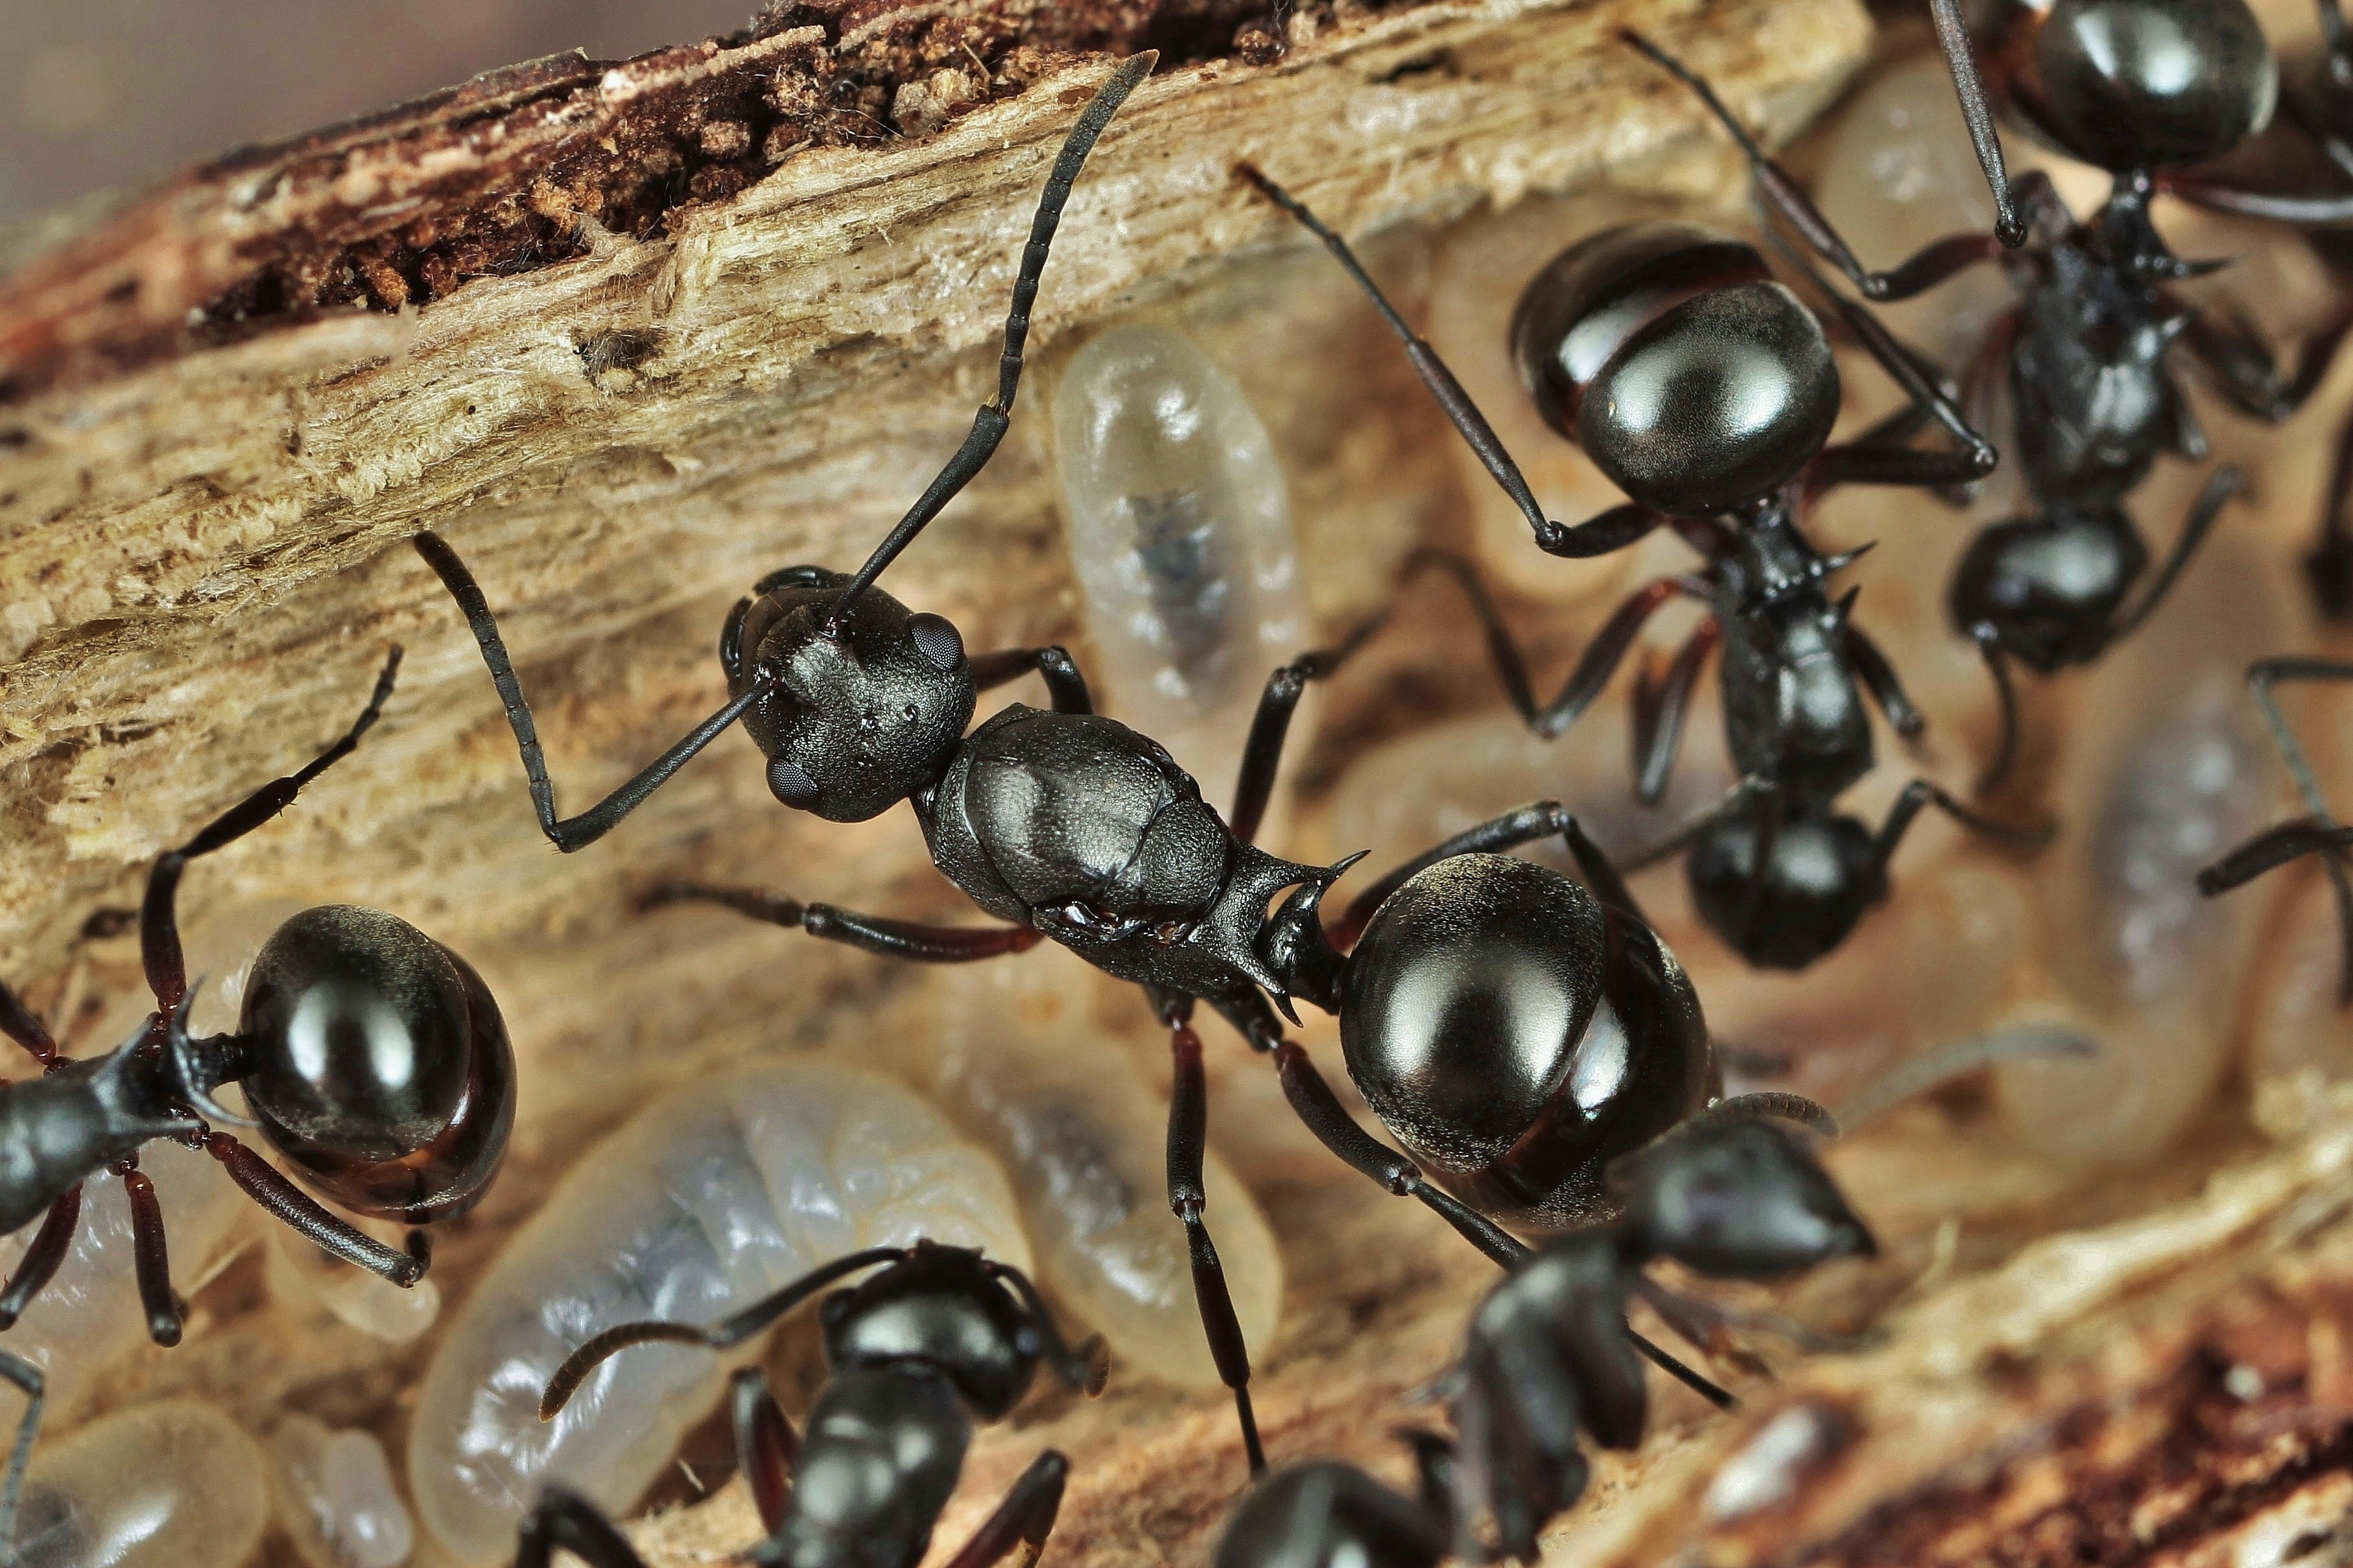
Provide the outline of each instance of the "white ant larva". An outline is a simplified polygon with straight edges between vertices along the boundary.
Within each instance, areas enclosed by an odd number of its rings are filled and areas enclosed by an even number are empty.
[[[599,1330],[638,1319],[709,1322],[850,1251],[923,1239],[984,1249],[992,1258],[1027,1269],[1030,1254],[1005,1174],[938,1111],[904,1088],[869,1074],[802,1059],[754,1065],[707,1075],[670,1092],[583,1155],[475,1286],[427,1371],[409,1435],[407,1470],[418,1515],[428,1533],[462,1563],[501,1563],[513,1553],[516,1525],[546,1480],[558,1479],[610,1513],[625,1512],[670,1460],[682,1434],[721,1397],[730,1363],[706,1352],[652,1345],[602,1363],[552,1422],[540,1421],[540,1399],[553,1372]]]

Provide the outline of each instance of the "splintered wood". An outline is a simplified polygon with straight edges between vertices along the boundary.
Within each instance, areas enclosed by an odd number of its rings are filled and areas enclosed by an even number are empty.
[[[724,700],[713,635],[750,583],[792,562],[855,563],[954,447],[993,382],[1004,300],[1039,180],[1105,62],[1072,51],[1163,45],[1165,58],[1097,150],[1056,242],[1014,433],[990,470],[892,573],[894,594],[955,621],[973,647],[1084,640],[1043,407],[1081,328],[1132,312],[1179,322],[1240,382],[1283,460],[1316,628],[1344,628],[1382,601],[1409,551],[1477,534],[1458,445],[1369,308],[1325,257],[1230,174],[1256,161],[1351,236],[1411,318],[1463,267],[1443,232],[1480,208],[1559,194],[1594,227],[1627,213],[1712,208],[1737,224],[1743,172],[1689,98],[1616,41],[1633,24],[1679,51],[1776,142],[1831,100],[1870,43],[1859,5],[1814,0],[1448,0],[1303,9],[1280,58],[1242,9],[1198,7],[1234,46],[1150,34],[1136,7],[875,6],[619,63],[540,60],[403,109],[197,169],[0,280],[0,966],[89,1051],[102,995],[138,984],[121,920],[151,857],[344,727],[391,642],[409,654],[384,723],[289,815],[188,878],[191,914],[270,896],[380,904],[469,953],[502,1000],[523,1074],[514,1157],[489,1200],[441,1239],[433,1279],[454,1303],[583,1148],[666,1085],[760,1053],[843,1040],[913,983],[873,959],[729,918],[634,913],[631,896],[659,876],[755,881],[890,914],[963,918],[903,816],[845,828],[776,807],[747,744],[729,736],[603,844],[560,858],[537,835],[507,728],[470,638],[406,540],[430,527],[461,548],[500,613],[570,809],[611,787]],[[1901,1216],[1878,1263],[1849,1267],[1802,1300],[1812,1320],[1869,1332],[1855,1353],[1775,1362],[1731,1418],[1662,1384],[1647,1447],[1599,1461],[1593,1496],[1547,1538],[1560,1563],[2332,1562],[2352,1499],[2353,1103],[2315,1096],[2264,1125],[2204,1128],[2172,1168],[2069,1199],[2007,1167],[1957,1251],[1936,1205],[1969,1182],[1968,1105],[1945,1106],[1837,1159]],[[1435,1415],[1403,1400],[1446,1363],[1491,1270],[1417,1205],[1388,1201],[1304,1144],[1263,1068],[1216,1039],[1213,1135],[1268,1211],[1290,1285],[1258,1407],[1277,1459],[1332,1453],[1403,1477],[1390,1426]],[[938,1541],[958,1543],[1040,1446],[1064,1447],[1076,1468],[1050,1555],[1068,1568],[1201,1563],[1243,1474],[1229,1404],[1118,1375],[1099,1402],[1041,1398],[980,1438]],[[433,1336],[400,1348],[287,1316],[254,1249],[195,1293],[188,1343],[110,1370],[81,1414],[175,1394],[205,1398],[261,1436],[297,1409],[400,1443]],[[1461,630],[1392,653],[1295,760],[1324,785],[1377,740],[1489,690]],[[654,1568],[723,1561],[757,1533],[740,1484],[632,1527]],[[1124,994],[1103,1048],[1160,1049]],[[1987,1273],[1986,1256],[2067,1225]]]

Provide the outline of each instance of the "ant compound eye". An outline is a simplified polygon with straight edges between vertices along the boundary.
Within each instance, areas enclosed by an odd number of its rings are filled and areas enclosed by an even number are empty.
[[[954,670],[963,663],[966,655],[960,634],[952,623],[936,615],[923,613],[912,616],[909,623],[910,633],[918,649],[932,662],[943,670]]]
[[[768,782],[773,794],[782,804],[805,810],[815,803],[820,793],[819,786],[797,765],[789,759],[779,757],[771,760],[768,766]]]

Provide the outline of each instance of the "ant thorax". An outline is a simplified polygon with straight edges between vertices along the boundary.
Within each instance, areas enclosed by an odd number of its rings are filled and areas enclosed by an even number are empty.
[[[1043,931],[1109,973],[1205,999],[1228,998],[1255,989],[1281,994],[1284,987],[1258,952],[1257,938],[1274,894],[1324,874],[1239,843],[1188,775],[1157,742],[1101,715],[1056,713],[1015,703],[968,736],[934,793],[924,822],[935,865],[987,912]]]

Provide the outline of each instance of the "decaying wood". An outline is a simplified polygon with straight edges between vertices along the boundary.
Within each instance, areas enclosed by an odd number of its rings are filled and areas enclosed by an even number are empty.
[[[897,593],[955,618],[977,646],[1082,638],[1040,409],[1063,347],[1092,321],[1138,310],[1176,320],[1237,374],[1287,464],[1317,619],[1343,626],[1372,603],[1412,545],[1460,531],[1463,479],[1446,429],[1345,280],[1229,177],[1236,158],[1258,160],[1351,232],[1410,312],[1420,309],[1437,225],[1533,191],[1593,192],[1594,212],[1660,194],[1723,202],[1737,174],[1689,103],[1619,48],[1612,29],[1635,21],[1684,52],[1748,118],[1787,132],[1828,99],[1866,43],[1859,8],[1813,0],[1496,0],[1309,11],[1280,63],[1255,67],[1116,22],[1056,33],[1055,7],[921,7],[969,26],[935,37],[874,13],[776,14],[752,35],[613,66],[538,61],[393,113],[199,170],[0,284],[0,965],[51,1004],[68,975],[133,984],[126,939],[85,928],[93,909],[129,902],[152,854],[341,727],[390,641],[410,647],[400,696],[369,742],[285,818],[189,879],[195,910],[263,893],[380,902],[476,956],[514,1023],[526,1089],[513,1163],[489,1202],[442,1242],[436,1276],[457,1295],[580,1148],[657,1088],[717,1062],[822,1039],[900,983],[885,965],[714,915],[634,919],[627,895],[655,874],[718,873],[897,911],[953,910],[903,817],[843,829],[781,811],[732,737],[604,845],[566,859],[537,837],[509,738],[470,641],[405,540],[432,526],[460,545],[502,612],[566,802],[585,805],[720,701],[712,634],[744,585],[781,563],[856,560],[955,441],[988,384],[1014,244],[1055,141],[1103,68],[1069,50],[1161,41],[1180,64],[1143,89],[1095,156],[1047,275],[1032,382],[999,462],[893,574]],[[2116,1222],[2167,1191],[2144,1175],[2009,1224],[2021,1235],[2079,1223],[1994,1273],[1921,1295],[1860,1355],[1811,1362],[1731,1422],[1664,1388],[1652,1445],[1599,1468],[1595,1500],[1554,1537],[1569,1562],[2216,1561],[2258,1540],[2325,1542],[2353,1498],[2344,1338],[2353,1327],[2353,1223],[2343,1215],[2353,1106],[2337,1104],[2171,1211]],[[1387,1436],[1493,1276],[1427,1215],[1308,1157],[1248,1168],[1282,1241],[1292,1289],[1260,1408],[1277,1454],[1338,1453],[1398,1474]],[[1082,1458],[1053,1552],[1069,1566],[1199,1562],[1241,1470],[1223,1400],[1118,1382],[1094,1405],[1042,1404],[983,1439],[941,1540],[955,1542],[1041,1444]],[[290,1405],[396,1435],[423,1357],[311,1322],[290,1336],[248,1260],[201,1293],[186,1346],[131,1359],[99,1402],[195,1392],[261,1430]],[[1826,1286],[1814,1315],[1863,1321],[1931,1267],[1936,1194],[1888,1225],[1889,1257]],[[733,1489],[639,1528],[657,1568],[719,1560],[753,1533]],[[1929,1112],[1840,1155],[1882,1195],[1968,1131]],[[1219,1085],[1219,1128],[1282,1145],[1281,1111],[1245,1062]]]

